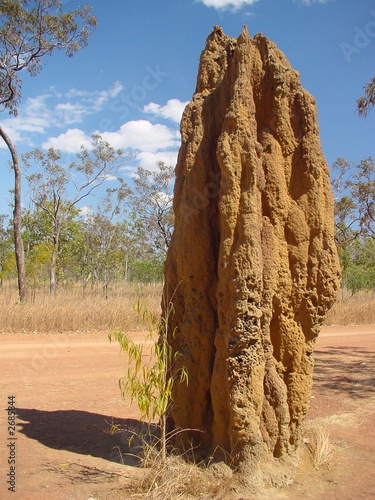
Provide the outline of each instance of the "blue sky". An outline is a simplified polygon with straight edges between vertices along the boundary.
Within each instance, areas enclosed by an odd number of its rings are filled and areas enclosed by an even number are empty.
[[[375,4],[373,0],[121,0],[102,1],[63,0],[64,9],[71,10],[85,3],[91,3],[98,25],[87,47],[72,58],[57,53],[47,60],[41,73],[34,78],[24,75],[22,101],[17,119],[2,112],[0,121],[16,144],[20,153],[39,147],[46,148],[52,146],[66,153],[68,162],[83,143],[87,145],[91,133],[98,132],[115,147],[137,153],[137,160],[124,165],[122,175],[130,180],[137,165],[152,169],[158,159],[174,166],[179,145],[179,120],[184,106],[191,98],[194,91],[199,58],[207,37],[214,25],[221,25],[227,35],[237,38],[246,24],[251,36],[261,32],[277,44],[301,76],[302,84],[316,98],[323,150],[330,166],[340,155],[355,163],[374,154],[375,109],[366,120],[356,115],[356,99],[362,95],[364,86],[375,74]],[[3,173],[0,188],[0,213],[8,212],[9,191],[14,183],[8,167],[9,154],[0,143],[0,158]]]

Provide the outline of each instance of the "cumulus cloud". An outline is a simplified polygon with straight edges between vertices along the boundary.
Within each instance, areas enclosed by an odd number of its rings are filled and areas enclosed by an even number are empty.
[[[316,3],[326,3],[333,0],[294,0],[303,5],[310,6]]]
[[[22,143],[29,146],[32,145],[31,135],[36,134],[46,134],[51,127],[58,127],[71,126],[82,122],[85,117],[101,111],[107,102],[116,97],[123,89],[121,82],[116,81],[109,89],[100,91],[89,91],[72,89],[65,93],[58,93],[55,88],[51,87],[48,93],[35,97],[27,99],[24,105],[20,107],[19,112],[17,117],[10,117],[0,121],[1,124],[15,143]]]
[[[45,149],[51,148],[57,149],[63,152],[70,153],[76,153],[80,151],[81,145],[89,149],[92,147],[91,139],[80,129],[75,128],[73,129],[68,129],[67,132],[61,134],[57,137],[51,137],[41,145]]]
[[[175,166],[177,159],[178,151],[161,151],[156,153],[142,152],[137,155],[136,158],[139,163],[139,165],[147,170],[152,171],[157,170],[157,162],[161,161],[168,165]]]
[[[169,119],[177,123],[181,122],[182,113],[189,101],[183,102],[177,99],[169,99],[166,105],[162,106],[158,104],[152,102],[144,106],[143,111],[146,113],[154,114],[156,116],[162,117],[166,119]]]
[[[229,9],[235,12],[239,10],[244,7],[253,5],[259,1],[257,0],[195,0],[202,3],[207,7],[212,7],[218,10],[224,10]],[[299,3],[303,5],[310,6],[317,3],[322,3],[320,4],[326,3],[333,0],[292,0],[295,2]]]
[[[112,132],[104,132],[100,134],[104,140],[110,143],[115,149],[132,149],[144,152],[153,153],[170,148],[177,148],[180,143],[180,137],[179,132],[161,124],[153,124],[149,121],[145,120],[139,120],[135,121],[130,121],[123,124],[118,131]]]
[[[255,4],[259,0],[198,0],[208,7],[212,7],[219,10],[232,9],[234,12],[246,6]]]
[[[156,153],[145,152],[141,152],[135,155],[133,164],[129,164],[124,166],[120,168],[124,175],[133,178],[137,178],[137,168],[141,167],[149,171],[157,171],[157,163],[161,161],[167,165],[174,167],[176,165],[178,152],[177,150],[173,151],[160,151]]]
[[[42,95],[37,97],[27,99],[24,106],[16,117],[10,117],[0,121],[1,126],[4,128],[14,143],[23,143],[28,145],[32,145],[30,134],[44,134],[50,125],[50,111],[48,107],[47,102],[49,95]]]
[[[55,117],[57,116],[60,118],[59,122],[64,124],[69,125],[82,122],[84,115],[88,114],[87,110],[82,104],[78,103],[62,103],[56,105],[54,109],[55,113]]]
[[[66,99],[75,101],[75,105],[79,106],[85,110],[87,114],[100,111],[107,102],[111,99],[116,98],[124,88],[120,81],[116,81],[111,88],[107,90],[97,91],[89,91],[76,89],[72,89],[67,92],[64,96]]]
[[[153,160],[154,164],[159,158],[163,161],[169,162],[175,159],[177,153],[176,151],[180,144],[180,135],[178,131],[161,124],[153,124],[146,120],[138,120],[124,123],[119,130],[112,132],[97,132],[103,139],[116,149],[132,150],[136,152],[140,161],[149,166]],[[81,129],[75,128],[70,128],[67,132],[63,133],[56,137],[51,137],[41,145],[46,149],[50,147],[58,149],[63,152],[72,153],[77,153],[80,149],[81,145],[89,149],[91,146],[91,138],[86,135]]]
[[[81,216],[86,219],[87,218],[91,217],[93,213],[93,210],[91,206],[82,206],[84,207],[80,207],[79,210]]]

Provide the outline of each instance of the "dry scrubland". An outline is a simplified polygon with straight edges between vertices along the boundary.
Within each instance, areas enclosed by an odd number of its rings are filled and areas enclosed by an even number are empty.
[[[121,285],[117,284],[108,290],[108,298],[107,299],[101,285],[96,285],[83,291],[82,287],[77,286],[61,289],[53,296],[49,295],[48,285],[39,288],[33,296],[27,303],[20,305],[18,301],[16,283],[4,283],[0,289],[0,298],[2,306],[0,310],[0,332],[5,333],[70,332],[94,332],[107,331],[115,329],[130,332],[144,331],[145,327],[136,311],[136,306],[138,299],[143,300],[154,313],[159,313],[162,288],[161,284],[152,284],[148,285],[128,283]]]
[[[155,314],[159,314],[162,289],[162,284],[152,284],[148,285],[129,283],[120,285],[116,284],[109,290],[107,300],[101,286],[97,285],[86,289],[84,294],[82,287],[76,286],[59,290],[55,296],[50,296],[47,285],[38,289],[33,297],[28,303],[21,305],[18,302],[16,284],[12,282],[6,282],[0,288],[0,298],[2,306],[0,310],[0,332],[5,333],[69,332],[97,332],[118,329],[128,332],[144,331],[145,327],[135,309],[138,298],[144,301]],[[371,324],[375,323],[375,292],[359,292],[352,297],[348,292],[340,293],[336,303],[328,314],[325,324],[330,325]]]
[[[366,291],[359,292],[353,295],[346,291],[341,291],[333,307],[328,313],[324,324],[328,326],[339,325],[360,325],[375,324],[375,291],[364,292]]]

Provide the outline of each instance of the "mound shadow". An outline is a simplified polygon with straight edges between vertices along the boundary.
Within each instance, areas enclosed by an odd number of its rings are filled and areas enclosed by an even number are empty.
[[[77,410],[66,410],[50,411],[35,409],[17,408],[18,424],[18,431],[50,448],[58,450],[64,450],[83,455],[90,455],[114,462],[136,466],[140,463],[134,453],[130,454],[128,439],[132,435],[137,436],[141,433],[147,433],[149,427],[144,423],[135,419],[115,419],[109,416]],[[110,432],[110,428],[119,430],[114,433]]]

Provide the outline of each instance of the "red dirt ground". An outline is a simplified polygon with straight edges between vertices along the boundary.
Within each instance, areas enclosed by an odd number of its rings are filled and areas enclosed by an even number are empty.
[[[14,396],[17,409],[17,425],[15,446],[16,460],[16,493],[8,491],[10,443],[15,441],[9,433],[6,410],[0,413],[0,499],[31,500],[108,500],[126,498],[120,489],[140,469],[120,464],[117,446],[121,445],[119,434],[112,436],[107,431],[112,424],[137,425],[138,410],[124,403],[119,392],[118,379],[124,372],[125,359],[117,344],[109,344],[105,333],[73,333],[69,334],[5,334],[0,336],[0,408],[8,407],[8,396]],[[328,463],[317,470],[302,463],[292,486],[279,490],[265,490],[258,495],[245,497],[254,499],[369,500],[375,498],[375,325],[366,326],[334,327],[324,328],[317,342],[315,354],[315,381],[307,423],[321,421],[330,429],[334,450]]]

